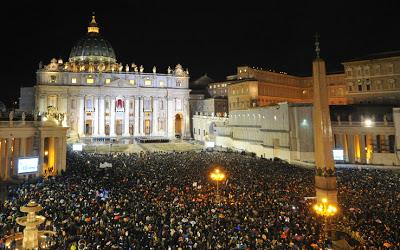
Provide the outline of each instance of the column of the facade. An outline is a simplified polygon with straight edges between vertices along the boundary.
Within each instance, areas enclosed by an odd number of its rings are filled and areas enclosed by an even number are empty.
[[[183,100],[184,114],[184,129],[183,133],[184,137],[189,138],[191,137],[190,124],[190,119],[191,119],[190,115],[189,100],[188,98],[184,98]]]
[[[144,111],[143,113],[144,105],[143,107],[144,103],[144,98],[142,95],[139,100],[139,133],[140,135],[144,135]]]
[[[84,103],[84,98],[83,96],[79,96],[79,102],[78,123],[78,131],[79,136],[84,136],[84,126],[85,120]]]
[[[58,175],[59,173],[60,175],[62,168],[63,153],[62,155],[63,148],[63,142],[62,137],[57,137],[57,146],[56,163],[56,167],[55,169]]]
[[[335,139],[335,148],[342,149],[343,149],[342,134],[336,134],[334,135]]]
[[[348,141],[347,139],[348,145],[348,160],[350,163],[354,163],[355,162],[355,158],[354,143],[354,136],[353,134],[349,134],[347,135]]]
[[[6,147],[5,164],[4,179],[7,180],[10,178],[11,167],[12,153],[12,138],[7,138],[6,141]]]
[[[62,154],[61,157],[61,170],[66,170],[66,156],[67,148],[66,137],[64,136],[62,136],[61,139],[62,148],[61,153]]]
[[[104,115],[105,111],[104,106],[104,96],[100,96],[99,103],[98,112],[99,126],[98,130],[99,134],[99,136],[105,136],[105,130],[104,119],[105,121]]]
[[[43,174],[44,157],[44,145],[45,137],[40,137],[40,141],[39,158],[38,175],[38,176],[42,176]]]
[[[97,96],[95,96],[94,99],[94,111],[93,126],[93,132],[92,136],[98,136],[99,119],[99,101]]]
[[[343,148],[343,153],[344,161],[348,162],[349,161],[348,154],[348,147],[347,138],[346,134],[340,134],[341,138],[342,136]]]
[[[168,105],[166,106],[168,107],[167,112],[167,125],[168,127],[167,132],[167,136],[170,137],[174,137],[175,135],[175,99],[173,98],[168,97],[167,100]]]
[[[20,140],[20,146],[19,155],[23,157],[24,156],[26,156],[26,139],[28,138],[24,137],[21,137]]]
[[[365,139],[366,135],[365,134],[361,134],[359,135],[360,147],[360,157],[361,163],[366,163],[366,137]]]
[[[134,102],[134,134],[135,136],[139,135],[139,101],[138,97],[135,97]]]
[[[152,112],[153,116],[152,121],[153,125],[152,126],[152,135],[154,136],[158,136],[159,134],[158,122],[159,118],[159,101],[158,97],[153,97],[153,106]]]
[[[130,101],[129,97],[125,97],[125,101],[124,118],[124,131],[123,135],[126,136],[130,136],[129,131],[129,115],[130,109],[129,111]]]
[[[116,136],[115,129],[115,97],[113,97],[112,96],[111,101],[110,114],[111,112],[110,119],[110,135],[111,137],[115,137]]]
[[[47,111],[46,104],[46,99],[47,99],[45,95],[40,95],[39,98],[39,107],[38,107],[40,112],[45,112]]]
[[[1,151],[0,158],[0,179],[4,179],[6,163],[6,140],[2,139],[0,139],[0,153]]]

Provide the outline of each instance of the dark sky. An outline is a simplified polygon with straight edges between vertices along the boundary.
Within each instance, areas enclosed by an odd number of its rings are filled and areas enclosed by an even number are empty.
[[[192,81],[205,73],[217,80],[224,79],[226,75],[235,74],[235,67],[239,65],[247,65],[273,69],[297,75],[310,75],[312,60],[314,56],[313,37],[316,31],[320,32],[321,54],[326,61],[329,72],[342,70],[341,61],[370,53],[396,50],[400,50],[399,21],[400,1],[316,1],[226,1],[222,4],[217,1],[148,1],[144,0],[126,1],[106,1],[82,1],[78,2],[68,1],[53,1],[45,4],[40,1],[13,1],[9,7],[3,6],[0,17],[2,38],[1,79],[5,91],[0,91],[0,100],[6,103],[19,97],[19,87],[24,86],[32,86],[35,82],[35,71],[40,60],[47,64],[53,56],[67,60],[71,48],[78,39],[86,33],[86,28],[90,20],[91,12],[95,11],[102,35],[112,44],[117,56],[117,60],[124,64],[133,62],[144,65],[145,71],[150,72],[153,65],[157,65],[158,71],[165,72],[168,65],[175,66],[178,62],[189,69]]]

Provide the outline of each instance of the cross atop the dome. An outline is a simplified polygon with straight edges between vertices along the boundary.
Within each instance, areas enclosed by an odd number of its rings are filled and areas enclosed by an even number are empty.
[[[99,28],[95,19],[95,12],[92,12],[92,19],[90,23],[89,22],[88,33],[99,33]]]

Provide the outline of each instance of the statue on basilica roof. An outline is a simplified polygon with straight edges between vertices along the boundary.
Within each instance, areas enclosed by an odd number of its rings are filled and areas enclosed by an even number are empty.
[[[172,72],[172,70],[169,65],[167,70],[168,74],[171,74]]]
[[[155,75],[156,72],[156,66],[153,66],[153,70],[152,70]]]
[[[143,65],[141,65],[140,68],[140,73],[143,73],[144,69]]]

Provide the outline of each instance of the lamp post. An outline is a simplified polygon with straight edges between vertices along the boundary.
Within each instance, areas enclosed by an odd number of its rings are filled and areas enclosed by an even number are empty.
[[[210,178],[215,181],[217,182],[217,201],[220,206],[219,186],[219,181],[221,181],[225,179],[225,174],[221,172],[217,167],[210,175]]]
[[[324,225],[323,242],[324,242],[329,238],[328,235],[328,217],[331,217],[335,215],[337,211],[337,207],[333,204],[329,204],[327,198],[322,198],[322,203],[316,204],[314,205],[314,209],[318,215],[323,216],[324,220]]]

